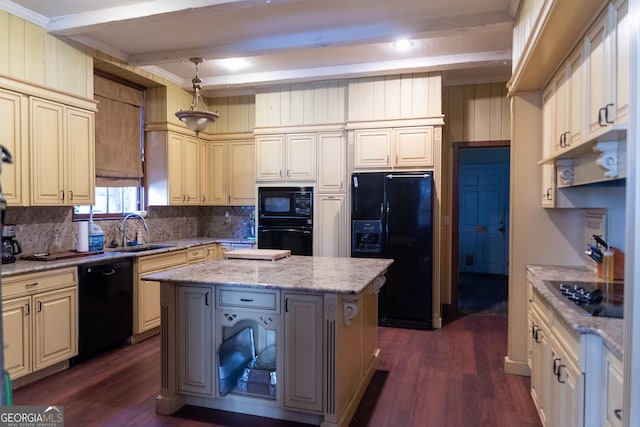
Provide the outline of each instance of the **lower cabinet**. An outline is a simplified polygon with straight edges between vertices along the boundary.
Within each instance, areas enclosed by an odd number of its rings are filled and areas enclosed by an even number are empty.
[[[604,394],[602,400],[602,407],[601,412],[602,416],[601,425],[607,427],[622,427],[623,389],[623,370],[622,361],[613,354],[607,347],[603,346],[603,361],[602,368]]]
[[[347,231],[345,201],[345,195],[337,194],[321,194],[317,196],[318,208],[318,216],[316,222],[316,234],[317,248],[315,252],[316,256],[343,257],[347,256],[347,240],[345,237]]]
[[[78,327],[77,316],[77,268],[66,268],[8,277],[3,279],[3,322],[5,370],[15,379],[44,368],[69,359],[77,354],[77,331]]]
[[[178,360],[177,387],[179,392],[188,394],[209,396],[213,397],[215,389],[213,385],[214,354],[213,347],[213,289],[208,287],[201,287],[179,286],[177,290],[178,307],[177,314],[177,341],[178,349],[177,354]]]
[[[323,300],[322,296],[306,294],[284,293],[284,329],[285,333],[284,352],[285,356],[284,389],[284,407],[321,412],[323,408],[322,389],[323,391],[322,380],[323,344],[322,340],[323,320]]]
[[[160,326],[160,289],[159,282],[141,279],[144,275],[165,270],[171,268],[185,265],[188,263],[187,254],[187,250],[180,250],[160,254],[143,256],[135,259],[134,266],[134,320],[133,331],[134,335],[144,333]]]

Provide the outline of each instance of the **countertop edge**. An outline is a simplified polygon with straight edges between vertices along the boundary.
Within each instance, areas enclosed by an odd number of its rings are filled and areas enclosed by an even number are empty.
[[[527,278],[532,284],[537,292],[550,304],[563,321],[579,334],[593,334],[599,336],[607,348],[617,357],[622,359],[623,351],[624,320],[617,318],[591,317],[582,315],[575,309],[559,298],[544,284],[544,280],[591,281],[599,281],[594,271],[584,267],[549,266],[541,265],[527,265]]]

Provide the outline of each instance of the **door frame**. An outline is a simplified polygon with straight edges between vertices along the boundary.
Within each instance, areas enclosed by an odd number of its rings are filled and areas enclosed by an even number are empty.
[[[451,296],[450,311],[453,315],[458,313],[458,296],[459,292],[458,283],[459,257],[458,259],[459,241],[459,209],[460,185],[459,181],[460,167],[460,150],[468,148],[511,148],[511,140],[492,140],[490,141],[463,141],[453,142],[452,147],[452,191],[451,195],[452,199],[451,238],[451,270],[450,274],[451,280]]]

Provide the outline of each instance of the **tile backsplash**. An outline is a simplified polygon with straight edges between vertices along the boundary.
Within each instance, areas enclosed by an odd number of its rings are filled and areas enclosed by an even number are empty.
[[[146,220],[149,230],[144,233],[145,241],[149,242],[196,237],[207,237],[241,239],[254,236],[252,228],[254,211],[254,206],[212,206],[208,207],[194,206],[178,206],[160,207],[154,206],[148,208]],[[8,206],[5,222],[16,226],[16,239],[21,243],[23,255],[41,252],[61,252],[75,249],[78,229],[77,223],[72,221],[72,207],[14,207]],[[103,229],[105,245],[109,245],[112,241],[122,244],[122,220],[101,220],[95,222]],[[133,218],[127,221],[127,236],[133,241],[137,229],[142,229],[142,223],[137,219]]]

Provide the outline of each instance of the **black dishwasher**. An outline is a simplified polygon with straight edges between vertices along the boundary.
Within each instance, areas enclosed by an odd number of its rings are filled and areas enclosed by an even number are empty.
[[[70,360],[70,365],[75,365],[118,347],[127,344],[132,334],[133,310],[133,268],[131,259],[125,259],[116,261],[111,260],[102,262],[83,265],[78,266],[79,286],[78,309],[78,355]]]

